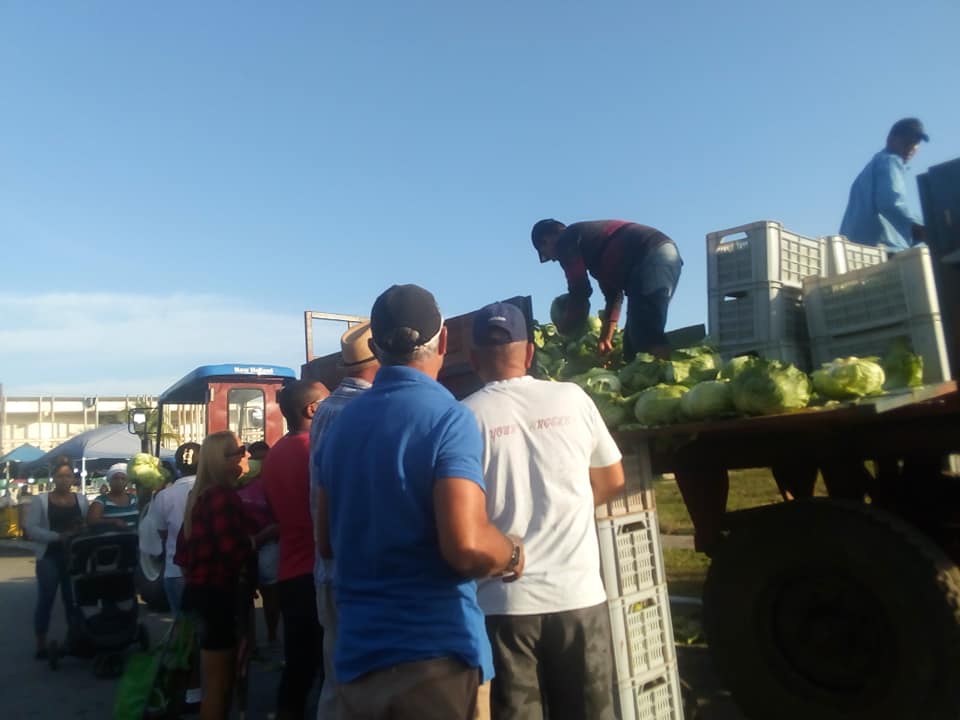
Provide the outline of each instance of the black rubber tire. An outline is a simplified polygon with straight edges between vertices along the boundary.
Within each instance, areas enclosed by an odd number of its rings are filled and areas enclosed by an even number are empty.
[[[138,562],[135,574],[135,585],[137,592],[150,610],[157,612],[166,612],[170,609],[163,583],[163,568],[164,558],[162,554],[157,562],[155,557],[139,553]],[[141,510],[140,516],[142,519],[150,503],[146,503]]]
[[[815,500],[789,503],[744,513],[714,555],[704,589],[704,626],[716,667],[747,716],[758,720],[906,720],[957,720],[960,712],[960,570],[922,533],[890,514],[859,503]]]

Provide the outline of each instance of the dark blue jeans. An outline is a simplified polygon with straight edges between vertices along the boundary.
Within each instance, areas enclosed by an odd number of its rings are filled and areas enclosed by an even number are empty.
[[[38,595],[34,618],[34,627],[37,635],[46,635],[49,628],[53,606],[56,599],[58,587],[60,587],[68,625],[73,604],[71,587],[67,576],[65,559],[61,553],[38,558],[36,562],[36,573],[38,588]]]

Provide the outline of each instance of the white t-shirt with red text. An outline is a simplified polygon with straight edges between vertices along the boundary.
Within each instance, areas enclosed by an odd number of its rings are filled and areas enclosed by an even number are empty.
[[[604,602],[606,595],[601,577],[594,504],[588,469],[611,466],[621,460],[621,454],[590,397],[576,384],[542,381],[528,376],[489,383],[463,401],[477,418],[484,440],[483,466],[487,497],[487,510],[492,522],[503,532],[523,537],[525,556],[525,574],[516,582],[504,583],[498,577],[478,581],[478,601],[486,615],[521,615],[559,612],[589,607]]]

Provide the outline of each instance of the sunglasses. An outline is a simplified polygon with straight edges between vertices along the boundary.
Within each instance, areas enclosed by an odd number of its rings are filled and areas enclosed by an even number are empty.
[[[226,458],[241,457],[246,454],[246,445],[240,445],[237,449],[231,452],[224,453]]]

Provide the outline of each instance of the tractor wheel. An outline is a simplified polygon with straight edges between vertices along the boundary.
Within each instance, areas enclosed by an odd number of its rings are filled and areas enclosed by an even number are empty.
[[[714,555],[704,589],[704,624],[715,665],[749,718],[788,720],[850,720],[957,719],[960,715],[960,590],[960,570],[927,537],[894,516],[864,504],[816,500],[790,503],[741,513]]]

